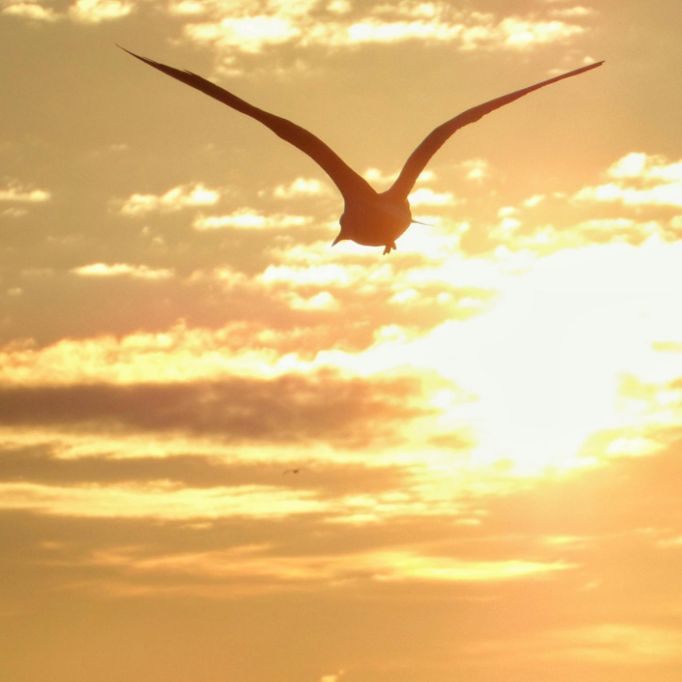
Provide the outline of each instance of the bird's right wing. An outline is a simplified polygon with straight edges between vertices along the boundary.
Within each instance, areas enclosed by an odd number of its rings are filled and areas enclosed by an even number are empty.
[[[368,193],[374,194],[374,190],[362,177],[351,168],[328,146],[312,133],[288,120],[258,108],[215,84],[191,72],[174,68],[136,54],[120,46],[118,46],[130,55],[176,79],[214,98],[232,108],[261,122],[281,138],[296,147],[314,160],[329,176],[345,197]]]
[[[573,70],[492,100],[474,107],[456,116],[434,129],[418,146],[412,153],[405,164],[400,174],[389,191],[405,198],[411,190],[418,177],[431,158],[452,134],[464,126],[477,121],[485,115],[520,98],[533,91],[539,89],[563,79],[577,75],[600,66],[603,61]]]

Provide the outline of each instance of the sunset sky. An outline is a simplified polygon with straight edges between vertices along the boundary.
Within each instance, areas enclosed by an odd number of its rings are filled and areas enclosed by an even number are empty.
[[[682,179],[681,0],[507,0],[366,2],[358,0],[0,0],[0,549],[0,679],[9,682],[417,682],[678,682],[682,667]],[[416,219],[390,255],[346,241],[332,248],[343,206],[337,190],[317,164],[257,123],[129,57],[114,45],[204,75],[251,102],[312,130],[379,190],[387,188],[412,150],[435,126],[473,105],[603,58],[604,66],[533,93],[455,134],[433,159],[410,195]]]

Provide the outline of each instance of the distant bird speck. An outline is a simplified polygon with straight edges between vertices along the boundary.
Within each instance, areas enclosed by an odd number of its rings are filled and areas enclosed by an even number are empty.
[[[340,220],[340,231],[332,245],[344,240],[351,240],[359,244],[370,246],[384,246],[384,255],[396,248],[395,242],[413,222],[408,196],[419,176],[431,158],[453,133],[489,113],[518,99],[535,90],[598,67],[603,61],[591,64],[551,78],[471,108],[445,122],[429,133],[410,155],[393,185],[385,192],[376,192],[367,181],[352,169],[329,147],[312,133],[288,120],[262,110],[213,83],[191,72],[171,67],[121,48],[143,62],[199,90],[232,108],[261,122],[277,135],[310,156],[329,176],[342,194],[345,205]]]
[[[283,475],[290,474],[299,474],[301,470],[300,468],[290,468],[292,469],[287,469],[283,471]]]

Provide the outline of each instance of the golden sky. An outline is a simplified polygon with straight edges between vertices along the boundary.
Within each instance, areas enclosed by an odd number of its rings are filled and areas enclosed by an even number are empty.
[[[2,115],[0,142],[0,677],[9,682],[255,682],[676,681],[682,668],[682,315],[682,139],[679,134],[682,4],[677,0],[520,0],[363,2],[356,0],[0,0]],[[417,220],[390,255],[346,241],[332,248],[343,201],[320,167],[259,124],[127,56],[114,45],[205,75],[248,100],[313,130],[378,189],[386,189],[411,151],[432,128],[468,107],[602,58],[605,66],[536,92],[455,134],[433,159],[410,195]]]

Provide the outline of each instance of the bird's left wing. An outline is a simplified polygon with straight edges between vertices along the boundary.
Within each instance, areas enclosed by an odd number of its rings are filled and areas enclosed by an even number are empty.
[[[574,70],[546,80],[492,100],[472,108],[447,121],[433,130],[418,146],[412,153],[405,164],[400,174],[389,191],[398,196],[407,197],[418,177],[431,158],[450,136],[462,127],[475,122],[485,115],[518,99],[533,91],[544,87],[566,78],[574,76],[595,68],[601,65],[603,60]]]
[[[132,56],[176,79],[214,98],[230,107],[259,121],[281,138],[296,147],[314,160],[329,176],[339,189],[344,197],[367,193],[374,194],[374,190],[362,177],[351,168],[328,146],[312,133],[288,120],[258,108],[215,84],[191,72],[174,68],[139,55],[119,46],[123,50]]]

